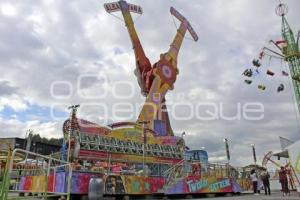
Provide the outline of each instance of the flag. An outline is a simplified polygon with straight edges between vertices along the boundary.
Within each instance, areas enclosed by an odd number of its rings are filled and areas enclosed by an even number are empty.
[[[279,136],[279,138],[282,151],[283,150],[287,147],[294,143],[294,142],[286,138],[282,137]]]

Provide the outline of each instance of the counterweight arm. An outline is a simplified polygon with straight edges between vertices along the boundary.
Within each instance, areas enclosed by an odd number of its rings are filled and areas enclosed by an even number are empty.
[[[149,92],[149,88],[147,88],[146,83],[146,78],[147,72],[148,72],[152,69],[151,64],[149,60],[146,56],[134,26],[134,23],[131,16],[129,9],[129,5],[124,1],[119,1],[120,8],[127,28],[128,30],[133,47],[135,55],[136,63],[135,75],[137,76],[138,82],[142,92],[144,95],[148,93]]]
[[[178,53],[180,49],[184,37],[187,30],[189,31],[195,41],[197,41],[198,37],[191,26],[189,22],[177,11],[171,6],[170,13],[173,15],[182,22],[181,23],[167,53],[161,55],[160,59],[154,66],[154,77],[148,96],[137,121],[139,122],[144,121],[151,121],[147,128],[153,128],[153,122],[156,118],[158,120],[163,120],[167,126],[169,122],[168,114],[164,108],[165,96],[168,91],[172,89],[177,77],[178,72],[177,65],[177,61]],[[173,133],[169,125],[169,129],[166,133],[171,134]]]

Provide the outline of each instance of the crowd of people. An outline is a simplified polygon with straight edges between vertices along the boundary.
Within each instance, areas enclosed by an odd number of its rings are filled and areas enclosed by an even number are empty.
[[[263,190],[264,188],[265,195],[271,195],[270,180],[270,176],[267,170],[265,169],[263,169],[260,173],[260,175],[258,175],[255,169],[252,169],[250,173],[250,177],[249,178],[251,179],[253,191],[254,195],[259,195],[262,188]],[[278,174],[279,178],[279,182],[281,185],[281,189],[283,196],[289,195],[290,193],[289,187],[288,170],[284,167],[282,166],[279,171]]]

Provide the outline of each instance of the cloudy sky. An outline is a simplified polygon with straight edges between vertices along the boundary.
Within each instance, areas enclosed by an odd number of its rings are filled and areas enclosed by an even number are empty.
[[[300,139],[298,116],[293,99],[289,79],[280,75],[281,69],[286,69],[286,65],[278,60],[265,58],[259,74],[254,77],[252,85],[246,85],[241,74],[246,68],[251,67],[251,60],[257,56],[263,46],[271,46],[267,41],[280,39],[281,19],[273,12],[279,1],[241,0],[191,0],[187,1],[173,0],[133,0],[129,2],[143,6],[144,13],[140,16],[134,15],[135,25],[145,51],[152,64],[158,61],[160,53],[166,52],[175,34],[179,22],[170,15],[169,9],[172,5],[188,19],[199,36],[199,42],[190,41],[191,36],[187,34],[179,54],[178,67],[180,71],[174,89],[167,94],[168,106],[171,113],[171,123],[175,133],[180,136],[184,130],[186,142],[193,149],[205,147],[212,159],[221,161],[225,159],[223,139],[228,137],[233,164],[240,166],[251,163],[252,155],[250,144],[255,143],[259,161],[267,151],[280,149],[278,136],[282,136],[294,140]],[[102,0],[82,0],[72,1],[48,0],[41,1],[25,0],[1,0],[0,5],[0,62],[1,66],[0,81],[0,137],[24,137],[26,129],[32,129],[46,137],[62,137],[62,123],[68,116],[67,106],[74,104],[82,104],[77,115],[101,124],[106,124],[118,121],[134,121],[144,100],[139,93],[139,88],[133,72],[135,65],[134,55],[127,31],[118,12],[113,16],[105,12]],[[211,120],[204,120],[198,116],[209,116],[214,111],[219,116],[239,116],[239,109],[248,103],[258,103],[264,105],[263,120],[247,120],[243,117],[226,120],[221,117]],[[300,28],[299,13],[300,2],[296,0],[285,0],[289,7],[288,19],[295,35]],[[130,102],[133,113],[114,113],[114,106]],[[275,72],[275,77],[269,77],[264,74],[268,68]],[[280,83],[285,84],[285,90],[280,93],[275,92]],[[264,91],[256,89],[260,83],[268,88]],[[184,117],[189,119],[178,120]]]

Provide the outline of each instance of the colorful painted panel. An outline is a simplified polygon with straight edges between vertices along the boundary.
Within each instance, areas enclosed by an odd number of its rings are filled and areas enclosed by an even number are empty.
[[[55,192],[60,193],[64,193],[66,190],[67,192],[66,187],[66,173],[64,172],[58,172],[60,173],[56,173],[55,182],[55,187],[54,185],[55,191]]]
[[[164,178],[158,177],[153,177],[135,176],[121,176],[124,184],[125,185],[125,189],[127,194],[149,194],[159,192],[157,191],[163,188],[165,182]]]
[[[233,182],[231,179],[213,178],[215,177],[209,178],[192,177],[188,177],[184,179],[177,182],[172,185],[168,186],[169,189],[167,190],[166,194],[177,194],[198,193],[221,193],[236,192],[240,192],[241,188],[239,187],[237,183],[234,183],[235,186],[233,191]]]
[[[27,191],[31,191],[32,185],[32,178],[34,177],[30,176],[27,176],[29,177],[25,177],[24,190]]]
[[[50,192],[54,192],[54,185],[55,187],[54,182],[55,184],[54,179],[54,174],[50,174],[48,177],[48,190],[46,191]]]
[[[91,173],[86,173],[76,172],[72,174],[72,178],[71,193],[74,194],[87,194],[88,192],[89,180],[90,182],[91,177],[96,177],[94,176],[101,177],[103,176],[99,174],[96,175]]]
[[[105,178],[105,193],[108,194],[125,194],[124,179],[120,176],[114,175],[110,175]]]
[[[46,177],[44,176],[27,176],[25,177],[21,177],[20,182],[18,187],[20,191],[36,193],[40,193],[45,191],[45,181]],[[90,173],[73,172],[72,177],[71,193],[76,194],[86,194],[88,193],[88,189],[90,178],[96,174]],[[48,181],[48,185],[47,190],[49,192],[63,193],[67,191],[67,182],[68,174],[64,172],[57,172],[55,175],[51,174],[47,177]],[[102,175],[98,174],[97,173],[97,177],[102,177]]]
[[[46,187],[45,180],[45,176],[27,176],[25,177],[21,177],[20,182],[18,188],[18,190],[23,191],[35,193],[40,193],[45,191],[45,185]],[[48,189],[50,189],[49,192],[52,192],[53,184],[53,175],[48,177]],[[49,185],[49,183],[52,183],[52,186]]]
[[[18,190],[22,190],[20,191],[24,190],[25,181],[26,177],[21,177],[18,188]]]
[[[241,187],[243,191],[247,191],[252,190],[252,183],[250,179],[237,179],[236,181],[239,186]]]

